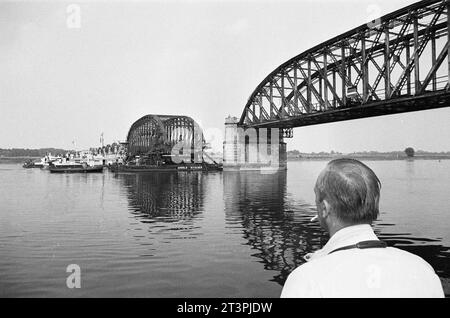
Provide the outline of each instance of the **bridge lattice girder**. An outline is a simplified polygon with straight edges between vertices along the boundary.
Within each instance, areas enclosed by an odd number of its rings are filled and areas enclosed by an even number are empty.
[[[132,124],[127,136],[128,152],[131,155],[145,154],[157,150],[166,153],[170,153],[172,148],[177,144],[184,143],[191,146],[203,147],[204,139],[201,128],[192,118],[185,116],[163,115],[147,115],[142,117]]]
[[[450,4],[447,0],[432,0],[419,2],[384,16],[379,19],[356,28],[316,46],[287,61],[276,69],[261,82],[251,95],[240,118],[239,125],[247,127],[273,127],[290,128],[328,122],[450,106],[449,81],[450,56],[449,28],[450,24],[448,19]]]

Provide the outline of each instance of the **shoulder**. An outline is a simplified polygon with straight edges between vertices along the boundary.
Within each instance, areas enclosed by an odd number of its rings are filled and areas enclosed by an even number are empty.
[[[421,257],[417,255],[401,249],[393,247],[388,247],[385,251],[392,255],[398,262],[405,263],[405,265],[413,266],[417,267],[421,267],[424,269],[428,270],[433,273],[435,273],[435,272],[432,266],[426,261]]]
[[[304,263],[306,264],[301,265],[291,272],[288,277],[283,287],[281,298],[306,297],[321,297],[320,290],[317,285],[314,278],[315,271],[312,271],[309,263]]]
[[[319,275],[323,273],[323,269],[330,265],[330,255],[326,255],[324,256],[316,257],[301,265],[294,269],[289,276],[293,279],[305,279],[305,277],[309,278],[314,279]]]
[[[289,276],[293,278],[301,278],[304,276],[306,276],[311,277],[317,270],[318,269],[313,266],[310,265],[318,262],[318,260],[312,260],[299,266],[297,268],[293,270]]]

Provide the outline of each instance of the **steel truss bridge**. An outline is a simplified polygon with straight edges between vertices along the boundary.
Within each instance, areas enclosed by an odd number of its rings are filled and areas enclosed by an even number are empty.
[[[418,2],[363,25],[320,44],[294,57],[277,68],[264,79],[252,93],[237,124],[244,127],[263,128],[283,128],[284,137],[292,137],[292,128],[323,123],[444,107],[450,106],[449,78],[450,60],[449,28],[450,0],[432,0]]]
[[[138,155],[142,155],[157,151],[170,155],[172,149],[178,144],[185,144],[188,148],[192,148],[201,152],[205,145],[204,137],[201,129],[197,123],[191,118],[187,116],[161,115],[147,115],[142,117],[132,124],[127,135],[127,146],[128,154],[133,156]]]

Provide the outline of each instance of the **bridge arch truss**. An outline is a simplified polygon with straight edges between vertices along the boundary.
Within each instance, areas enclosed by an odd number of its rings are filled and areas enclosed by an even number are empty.
[[[147,115],[142,117],[132,124],[127,135],[127,146],[128,154],[132,156],[148,154],[154,152],[158,152],[166,154],[170,154],[173,148],[177,145],[184,145],[185,147],[198,148],[201,152],[205,145],[205,140],[200,126],[191,118],[187,116],[161,115]]]
[[[450,59],[449,24],[450,3],[446,0],[432,0],[419,2],[391,13],[324,42],[304,52],[284,63],[267,76],[252,93],[239,120],[239,125],[249,127],[274,127],[289,128],[350,119],[450,106],[449,81]]]

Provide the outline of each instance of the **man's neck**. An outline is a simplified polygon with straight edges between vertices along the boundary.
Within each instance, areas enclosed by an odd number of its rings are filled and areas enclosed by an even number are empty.
[[[344,228],[348,226],[348,225],[346,226],[339,226],[337,227],[333,226],[333,227],[329,229],[329,234],[330,238],[335,235],[335,233]]]
[[[337,221],[338,222],[333,222],[329,227],[329,231],[330,238],[335,235],[335,233],[344,228],[357,225],[366,224],[364,223],[350,224]],[[370,225],[369,223],[368,225]]]

